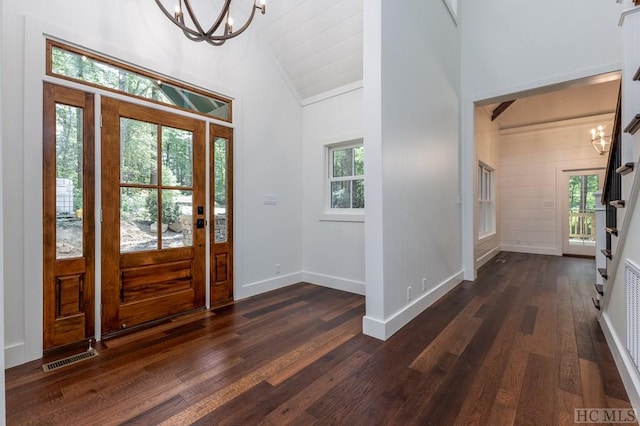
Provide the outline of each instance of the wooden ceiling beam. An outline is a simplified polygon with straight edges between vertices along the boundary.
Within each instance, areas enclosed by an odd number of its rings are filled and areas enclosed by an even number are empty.
[[[515,100],[511,100],[509,101],[503,102],[497,107],[493,110],[492,114],[491,121],[495,121],[501,114],[515,102]]]

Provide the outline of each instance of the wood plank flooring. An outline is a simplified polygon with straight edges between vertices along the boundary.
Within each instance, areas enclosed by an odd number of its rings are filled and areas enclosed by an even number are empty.
[[[628,399],[598,323],[590,299],[595,272],[593,260],[510,253],[499,254],[504,263],[492,261],[481,270],[475,283],[464,282],[384,343],[361,334],[364,297],[302,283],[211,312],[199,312],[152,328],[97,344],[100,356],[50,373],[42,373],[41,365],[61,355],[51,353],[46,359],[6,370],[7,424],[248,425],[333,425],[573,424],[574,408],[629,408]]]

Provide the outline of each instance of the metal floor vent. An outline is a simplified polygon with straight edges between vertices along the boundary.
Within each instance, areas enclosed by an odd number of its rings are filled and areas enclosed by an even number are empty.
[[[93,357],[97,356],[98,352],[94,349],[90,349],[90,350],[65,358],[52,362],[42,365],[44,372],[48,372],[70,365],[74,364]]]

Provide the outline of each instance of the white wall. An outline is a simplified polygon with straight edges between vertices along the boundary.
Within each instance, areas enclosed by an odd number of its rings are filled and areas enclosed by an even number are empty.
[[[327,175],[326,145],[363,138],[362,87],[303,107],[303,183],[304,187],[303,226],[303,259],[304,281],[362,294],[365,290],[365,273],[364,256],[365,251],[363,218],[341,217],[324,213],[327,209],[325,196]]]
[[[589,141],[591,129],[600,124],[613,123],[613,113],[594,117],[505,130],[499,131],[499,168],[500,172],[498,182],[499,192],[500,234],[502,250],[557,255],[562,255],[562,203],[568,201],[563,198],[563,170],[606,167],[607,156],[599,156]]]
[[[235,97],[235,210],[236,297],[241,298],[276,287],[300,281],[302,264],[302,145],[302,109],[286,84],[273,59],[261,42],[250,31],[221,48],[189,41],[164,16],[152,2],[138,0],[116,3],[93,0],[31,0],[20,2],[5,2],[2,23],[2,79],[4,122],[2,137],[5,142],[3,149],[4,205],[13,207],[4,211],[5,311],[7,362],[9,366],[40,357],[42,348],[41,181],[41,106],[44,57],[42,31],[143,67]],[[263,194],[275,194],[279,202],[276,206],[263,206]],[[281,272],[276,276],[275,264],[280,264]]]
[[[492,112],[487,106],[475,108],[475,129],[476,167],[480,161],[494,170],[494,180],[495,186],[494,199],[496,203],[496,233],[478,239],[477,222],[478,212],[476,208],[476,215],[474,231],[475,239],[475,265],[478,268],[493,258],[500,250],[500,237],[499,226],[500,222],[499,209],[499,189],[497,182],[500,172],[498,168],[498,126],[491,119]],[[478,200],[478,185],[477,174],[474,186],[474,200]]]
[[[415,0],[403,2],[403,8],[389,0],[364,2],[365,51],[364,68],[365,139],[368,165],[366,171],[367,187],[366,191],[367,209],[366,239],[367,313],[364,322],[365,333],[386,339],[432,303],[444,289],[458,283],[461,269],[458,143],[460,75],[460,34],[443,2]],[[407,300],[407,287],[412,287],[411,299]],[[424,292],[421,285],[423,277],[427,280]]]
[[[4,210],[3,197],[3,176],[0,172],[0,348],[4,348],[5,337],[4,326],[4,270],[4,235],[3,214]],[[4,424],[6,420],[5,375],[5,357],[4,350],[0,350],[0,424]],[[2,164],[3,150],[3,136],[0,130],[0,164]],[[0,101],[0,129],[3,129],[3,111],[2,104]],[[2,22],[3,10],[2,4],[0,1],[0,22]],[[0,86],[0,99],[3,99],[3,91],[1,83]],[[4,47],[0,43],[0,56],[1,58]],[[2,80],[3,71],[0,67],[0,83]]]
[[[474,219],[472,190],[475,170],[473,166],[475,156],[473,150],[474,102],[495,98],[502,101],[508,95],[620,69],[622,58],[622,31],[617,25],[621,7],[613,1],[587,0],[520,2],[504,0],[487,0],[482,2],[468,1],[460,3],[462,18],[462,92],[464,96],[462,104],[462,147],[464,216],[463,221],[465,279],[475,278],[473,227]]]

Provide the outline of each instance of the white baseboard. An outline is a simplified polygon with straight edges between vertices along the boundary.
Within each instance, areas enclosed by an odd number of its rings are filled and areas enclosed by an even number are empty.
[[[507,245],[501,245],[501,250],[503,251],[510,252],[525,253],[534,254],[551,255],[558,256],[562,254],[557,252],[556,248],[545,247],[535,246]]]
[[[633,361],[627,351],[623,342],[613,328],[610,320],[606,312],[600,315],[599,321],[609,347],[620,375],[632,407],[637,410],[640,409],[640,376],[635,366]]]
[[[26,350],[24,341],[19,343],[12,344],[5,347],[5,368],[10,368],[28,362],[32,360],[27,360],[25,354]]]
[[[498,246],[476,260],[476,268],[479,268],[478,269],[487,263],[496,256],[497,256],[500,251],[502,251],[501,246]]]
[[[235,300],[240,300],[270,291],[276,290],[285,287],[302,282],[303,280],[303,273],[301,272],[294,273],[280,276],[271,279],[245,284],[236,289]]]
[[[363,333],[381,340],[386,340],[407,324],[421,313],[460,283],[463,279],[463,270],[447,279],[400,310],[385,321],[366,316],[363,319]]]
[[[336,277],[310,272],[303,272],[303,281],[312,284],[330,288],[343,291],[365,296],[365,291],[366,287],[364,282],[362,282]]]

